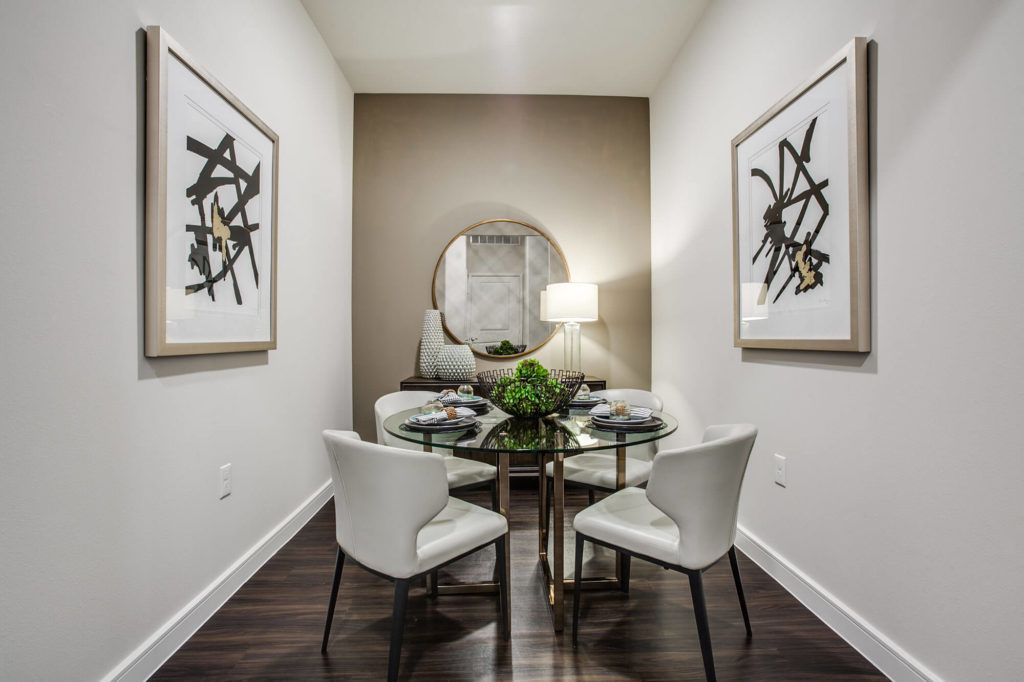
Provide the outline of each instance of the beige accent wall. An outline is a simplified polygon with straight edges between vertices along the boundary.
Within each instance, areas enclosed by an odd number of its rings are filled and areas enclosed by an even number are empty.
[[[572,279],[600,285],[600,321],[582,325],[584,371],[607,379],[610,386],[648,388],[650,383],[650,184],[648,99],[640,98],[560,96],[428,95],[362,95],[355,97],[353,205],[353,376],[355,428],[366,438],[374,437],[373,401],[379,396],[397,389],[401,379],[415,374],[423,311],[431,306],[430,286],[436,260],[450,239],[465,227],[483,219],[503,217],[523,220],[546,232],[565,253]],[[562,367],[562,332],[534,355],[548,367]],[[490,369],[515,363],[478,358],[478,369]]]

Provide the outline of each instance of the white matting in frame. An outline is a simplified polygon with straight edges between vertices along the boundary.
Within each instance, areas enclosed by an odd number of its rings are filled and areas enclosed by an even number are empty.
[[[276,348],[276,203],[277,135],[206,71],[202,69],[160,27],[148,27],[147,142],[146,352],[148,356],[264,350]]]
[[[734,345],[738,347],[855,351],[870,351],[866,75],[866,40],[857,37],[812,77],[769,110],[732,141],[734,208]]]

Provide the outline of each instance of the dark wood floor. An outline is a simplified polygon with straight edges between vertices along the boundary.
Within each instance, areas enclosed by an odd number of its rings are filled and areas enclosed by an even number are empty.
[[[580,647],[572,649],[570,636],[572,594],[567,595],[565,633],[555,634],[542,589],[543,578],[536,554],[536,492],[533,486],[512,486],[512,639],[504,644],[497,635],[497,605],[494,596],[445,596],[427,599],[422,588],[411,591],[399,678],[422,680],[636,680],[703,679],[703,669],[686,576],[633,560],[630,595],[617,592],[584,592],[581,608]],[[319,651],[335,556],[333,503],[329,503],[154,675],[153,680],[294,680],[383,679],[386,675],[392,596],[392,584],[351,565],[345,568],[327,656]],[[717,672],[720,680],[847,680],[886,679],[880,673],[741,553],[740,562],[754,636],[747,640],[727,560],[706,572],[705,585]],[[487,549],[441,571],[441,582],[487,579],[493,564],[493,551]],[[566,516],[586,504],[585,494],[569,493]],[[489,507],[487,492],[466,498]]]

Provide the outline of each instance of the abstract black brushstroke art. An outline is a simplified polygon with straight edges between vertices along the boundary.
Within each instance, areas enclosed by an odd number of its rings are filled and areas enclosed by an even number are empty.
[[[197,62],[159,26],[147,27],[145,353],[147,357],[270,350],[276,348],[276,289],[278,135]]]
[[[765,208],[763,216],[764,233],[760,246],[753,255],[752,264],[761,259],[769,261],[758,303],[763,306],[783,265],[788,267],[788,275],[776,291],[772,302],[777,302],[794,280],[793,294],[797,295],[822,285],[825,280],[820,267],[830,261],[830,256],[814,246],[829,216],[829,205],[823,193],[829,182],[827,178],[817,181],[807,167],[811,160],[814,133],[818,118],[814,117],[805,130],[799,151],[789,138],[784,138],[778,144],[778,169],[777,186],[768,172],[761,168],[751,168],[751,176],[764,182],[772,196],[772,202]],[[817,207],[817,221],[813,229],[804,231],[801,238],[801,230],[810,207]],[[790,164],[792,176],[787,187],[786,181],[790,174]]]
[[[870,297],[868,231],[867,99],[866,38],[855,38],[806,80],[777,102],[732,140],[733,225],[733,343],[738,348],[787,349],[864,352],[870,350]]]
[[[212,300],[216,300],[216,284],[230,278],[235,303],[240,305],[244,302],[235,271],[236,263],[244,253],[248,253],[248,262],[255,284],[259,288],[259,272],[251,234],[259,228],[259,222],[249,222],[246,206],[260,196],[260,163],[250,170],[242,169],[237,160],[234,137],[226,133],[216,147],[211,147],[190,136],[186,138],[187,151],[203,158],[205,162],[193,184],[186,188],[186,195],[197,210],[199,224],[186,224],[186,229],[193,239],[187,261],[198,279],[186,285],[186,294],[193,294],[205,291]],[[234,191],[235,202],[228,206],[221,205],[217,188],[226,186]],[[211,248],[220,256],[211,255]]]

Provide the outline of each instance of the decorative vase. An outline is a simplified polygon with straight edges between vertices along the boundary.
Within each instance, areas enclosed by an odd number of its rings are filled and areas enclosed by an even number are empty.
[[[474,378],[476,371],[476,364],[474,356],[468,345],[447,345],[442,347],[437,359],[437,377],[446,381],[464,381]]]
[[[419,352],[419,376],[426,378],[437,378],[437,363],[439,354],[444,347],[444,338],[440,312],[435,309],[427,309],[424,315]]]

